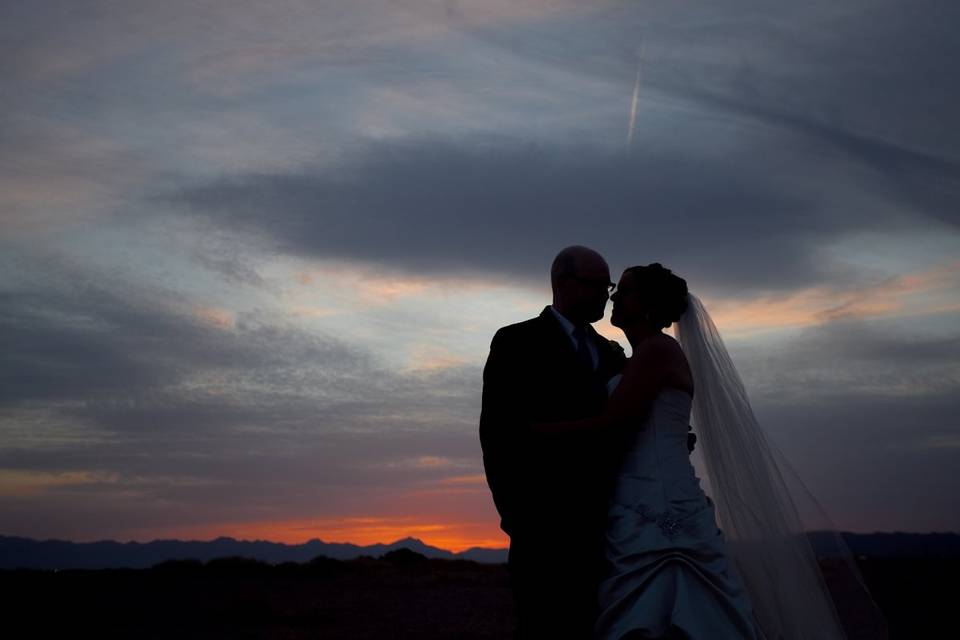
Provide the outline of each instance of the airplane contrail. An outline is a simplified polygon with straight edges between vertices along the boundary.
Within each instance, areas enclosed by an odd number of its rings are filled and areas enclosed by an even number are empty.
[[[627,136],[627,144],[628,148],[632,146],[634,135],[640,88],[641,71],[642,63],[643,49],[642,46],[638,57],[637,70],[630,111]]]

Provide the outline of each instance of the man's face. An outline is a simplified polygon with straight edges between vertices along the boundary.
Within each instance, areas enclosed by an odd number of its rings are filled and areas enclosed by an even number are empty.
[[[602,258],[596,257],[588,257],[581,260],[574,274],[568,276],[564,292],[568,294],[569,306],[575,311],[578,318],[571,318],[572,321],[595,322],[602,318],[609,295],[610,287],[610,275],[608,266]]]

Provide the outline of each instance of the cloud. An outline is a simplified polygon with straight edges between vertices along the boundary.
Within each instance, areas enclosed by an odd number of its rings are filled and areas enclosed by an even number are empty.
[[[955,384],[951,391],[912,397],[877,393],[867,396],[836,397],[820,402],[786,398],[756,406],[758,418],[839,528],[854,531],[899,530],[924,531],[952,531],[960,527],[960,521],[955,507],[957,447],[935,445],[954,442],[960,429],[956,416],[960,414]]]
[[[960,262],[949,262],[924,271],[886,278],[878,282],[846,287],[822,285],[793,292],[749,299],[726,298],[706,301],[714,321],[727,337],[754,333],[760,330],[808,327],[839,321],[895,316],[918,316],[960,312]]]
[[[296,387],[301,365],[331,376],[365,367],[364,355],[329,339],[323,339],[265,324],[252,316],[233,319],[227,312],[189,305],[180,310],[169,296],[158,296],[159,303],[140,291],[106,289],[86,281],[73,290],[48,287],[31,291],[2,291],[4,312],[0,320],[0,332],[6,345],[0,398],[8,404],[77,400],[117,407],[127,400],[150,400],[145,394],[181,390],[189,396],[191,384],[204,382],[204,376],[224,376],[236,384],[262,388],[285,384]],[[270,379],[258,375],[269,370],[274,375]]]
[[[872,211],[836,216],[832,206],[815,193],[792,188],[786,179],[756,180],[761,162],[756,150],[743,150],[735,157],[712,158],[670,150],[633,155],[598,148],[473,142],[466,144],[429,140],[373,145],[339,168],[289,174],[241,176],[183,190],[171,199],[185,214],[219,228],[247,231],[266,240],[275,250],[307,257],[370,262],[418,273],[459,275],[491,273],[539,281],[557,248],[577,242],[601,248],[611,262],[626,265],[660,259],[710,286],[787,287],[815,283],[823,276],[815,251],[819,245],[842,234],[886,223]]]
[[[34,495],[51,488],[116,482],[116,476],[111,474],[101,474],[85,472],[37,472],[10,470],[0,470],[0,496],[16,496],[20,497]]]
[[[622,85],[625,133],[628,101],[638,65],[642,65],[640,148],[660,143],[665,129],[672,140],[708,120],[717,126],[711,137],[700,136],[701,143],[719,147],[715,135],[724,129],[745,137],[765,133],[779,137],[782,148],[765,155],[767,173],[793,170],[785,161],[791,149],[809,153],[807,164],[824,161],[834,164],[834,174],[942,222],[957,226],[956,202],[960,194],[958,158],[960,128],[955,127],[960,91],[951,79],[957,75],[960,45],[946,25],[960,18],[958,6],[941,0],[924,0],[907,12],[899,1],[843,3],[812,2],[791,6],[736,1],[627,4],[576,16],[580,37],[573,43],[556,21],[516,27],[473,31],[473,35],[490,46],[576,78],[604,79]]]
[[[905,322],[845,317],[790,331],[778,332],[760,340],[735,339],[728,344],[762,427],[798,472],[800,477],[827,509],[836,526],[849,530],[956,530],[960,524],[953,501],[958,450],[954,445],[960,432],[960,336],[953,325],[938,328],[936,319]]]
[[[171,292],[130,287],[121,279],[56,263],[33,269],[33,289],[4,286],[0,329],[2,388],[0,419],[6,438],[0,447],[0,474],[9,480],[0,527],[9,532],[62,531],[60,535],[90,537],[107,525],[117,535],[134,531],[294,518],[353,508],[380,509],[378,493],[403,499],[403,494],[451,477],[481,472],[475,426],[479,405],[479,368],[475,365],[406,374],[386,369],[364,348],[289,326],[274,318],[204,306]],[[483,487],[470,491],[477,513],[492,508]],[[420,509],[439,508],[444,496],[416,501]]]
[[[960,387],[960,336],[954,331],[936,330],[934,320],[928,319],[923,324],[873,323],[857,318],[834,320],[768,339],[753,342],[740,340],[731,344],[732,353],[751,391],[751,397],[760,404],[779,405],[807,402],[818,404],[840,402],[859,403],[869,399],[908,400],[928,397],[937,398],[956,392]]]
[[[112,139],[92,133],[79,126],[62,123],[55,119],[29,115],[9,118],[0,134],[0,144],[7,150],[0,162],[0,202],[3,208],[0,214],[0,227],[7,233],[21,233],[86,222],[109,213],[111,206],[116,206],[118,190],[136,182],[142,175],[143,166]]]

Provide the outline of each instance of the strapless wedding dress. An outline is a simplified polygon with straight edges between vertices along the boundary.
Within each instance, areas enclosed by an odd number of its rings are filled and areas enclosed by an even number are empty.
[[[702,490],[689,457],[687,439],[692,399],[686,391],[668,388],[659,393],[647,418],[628,438],[608,511],[605,548],[609,571],[599,590],[600,612],[595,631],[598,638],[618,639],[632,631],[642,638],[684,638],[695,640],[760,639],[748,597],[729,561],[724,538],[716,523],[713,504]]]

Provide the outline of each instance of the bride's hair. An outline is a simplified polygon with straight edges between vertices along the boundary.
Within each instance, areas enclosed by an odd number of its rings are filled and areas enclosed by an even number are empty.
[[[645,266],[636,266],[626,269],[624,273],[630,273],[637,284],[639,294],[643,300],[649,315],[650,322],[659,329],[666,328],[678,321],[688,307],[688,290],[686,281],[658,263],[653,263]]]

